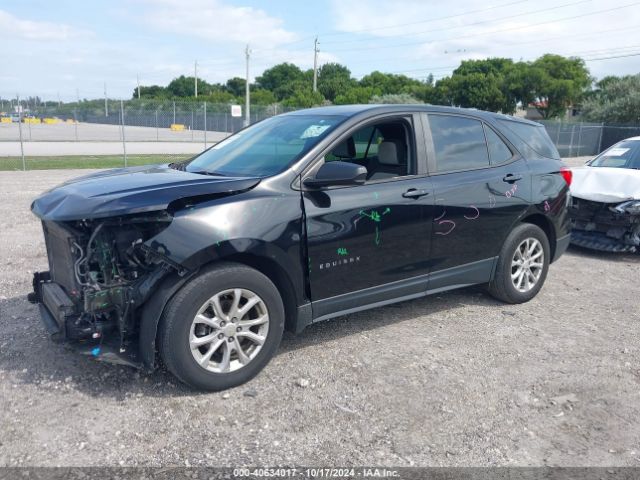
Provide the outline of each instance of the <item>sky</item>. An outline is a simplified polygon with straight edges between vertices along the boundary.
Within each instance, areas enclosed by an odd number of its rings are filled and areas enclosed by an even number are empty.
[[[399,73],[424,80],[430,73],[437,79],[448,75],[464,60],[499,56],[529,61],[545,53],[582,56],[594,77],[640,73],[640,1],[626,0],[461,0],[445,2],[441,0],[266,0],[91,0],[0,0],[0,97],[7,98],[38,96],[47,100],[103,97],[105,82],[109,98],[130,98],[139,80],[142,85],[165,84],[180,74],[193,75],[196,60],[198,64],[198,76],[209,82],[223,82],[234,76],[245,76],[245,45],[250,47],[250,76],[252,80],[268,67],[287,60],[307,70],[313,66],[314,38],[319,42],[319,63],[338,62],[347,65],[356,79],[374,70]]]

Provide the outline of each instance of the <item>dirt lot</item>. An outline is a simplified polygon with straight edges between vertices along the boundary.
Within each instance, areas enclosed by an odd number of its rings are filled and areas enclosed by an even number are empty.
[[[314,325],[298,336],[286,335],[279,353],[262,374],[249,384],[224,393],[199,394],[180,385],[166,372],[145,373],[84,359],[47,340],[35,307],[25,301],[33,271],[47,267],[40,225],[27,209],[34,196],[64,179],[86,172],[70,171],[0,172],[0,466],[31,465],[264,465],[285,464],[310,465],[449,466],[488,465],[640,466],[640,369],[638,280],[640,276],[640,255],[606,255],[573,248],[552,267],[542,293],[527,305],[502,305],[474,288],[369,311]]]

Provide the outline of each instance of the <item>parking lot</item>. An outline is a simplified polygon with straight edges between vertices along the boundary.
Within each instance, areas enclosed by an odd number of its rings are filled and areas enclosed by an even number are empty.
[[[52,186],[87,171],[0,172],[0,433],[0,465],[63,466],[139,465],[144,466],[252,465],[507,466],[640,466],[640,349],[639,254],[614,255],[573,248],[551,267],[545,287],[532,302],[505,306],[475,287],[372,310],[313,325],[297,337],[286,333],[278,355],[254,381],[227,392],[205,394],[186,389],[164,370],[149,373],[93,361],[50,342],[40,324],[37,308],[26,301],[33,271],[46,269],[45,249],[39,222],[29,211],[31,199]]]

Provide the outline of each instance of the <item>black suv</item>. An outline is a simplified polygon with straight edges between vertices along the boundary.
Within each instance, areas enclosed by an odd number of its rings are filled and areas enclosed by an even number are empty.
[[[220,390],[241,384],[256,375],[275,354],[285,328],[298,333],[311,323],[361,310],[475,284],[485,284],[492,296],[509,303],[526,302],[536,295],[544,283],[549,264],[559,257],[569,244],[568,189],[571,178],[542,126],[528,121],[481,111],[419,105],[321,107],[273,117],[246,128],[186,162],[105,171],[70,181],[41,195],[32,205],[32,212],[42,220],[50,271],[36,273],[31,301],[39,304],[43,322],[54,338],[73,342],[80,351],[104,360],[153,369],[158,351],[169,370],[185,383],[201,389]]]

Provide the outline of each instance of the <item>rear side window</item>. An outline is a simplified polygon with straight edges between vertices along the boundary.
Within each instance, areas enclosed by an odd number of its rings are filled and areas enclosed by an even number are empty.
[[[549,158],[560,159],[560,155],[547,133],[545,128],[541,125],[505,120],[497,120],[501,125],[507,128],[514,133],[521,141],[540,155]]]
[[[485,125],[485,130],[490,160],[492,165],[495,165],[507,162],[512,158],[513,154],[509,147],[504,142],[491,128]]]
[[[489,167],[489,158],[482,123],[477,120],[458,116],[440,115],[430,114],[429,121],[435,152],[437,172],[446,172]]]

